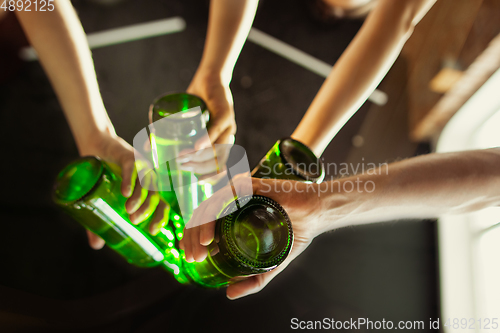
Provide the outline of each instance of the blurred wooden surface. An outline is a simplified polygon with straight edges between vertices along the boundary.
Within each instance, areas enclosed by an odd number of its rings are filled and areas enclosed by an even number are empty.
[[[347,160],[354,162],[362,161],[381,162],[393,160],[395,151],[400,158],[412,156],[415,152],[418,142],[429,142],[438,135],[446,123],[466,100],[488,79],[495,65],[492,61],[477,59],[500,32],[500,0],[438,0],[418,25],[403,49],[401,55],[378,88],[388,94],[389,100],[385,106],[370,105],[368,114],[358,134],[363,140],[364,144],[360,147],[353,147]],[[430,83],[445,67],[464,72],[446,93],[440,93],[432,90]],[[470,66],[477,60],[483,64]],[[446,101],[446,111],[442,106]]]
[[[418,25],[402,51],[402,56],[406,58],[408,65],[408,79],[407,83],[410,138],[414,141],[423,141],[428,140],[440,132],[442,128],[455,112],[447,112],[441,116],[439,111],[432,111],[444,95],[431,90],[429,83],[441,70],[445,66],[453,66],[464,71],[466,76],[468,68],[487,47],[494,37],[500,33],[500,0],[439,0]],[[474,92],[480,87],[485,80],[473,82],[469,81],[466,85]],[[476,73],[487,78],[492,74],[487,75]]]

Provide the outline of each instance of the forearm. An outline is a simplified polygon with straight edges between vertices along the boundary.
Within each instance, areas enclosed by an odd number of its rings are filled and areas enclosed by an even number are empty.
[[[500,148],[493,149],[440,154],[433,154],[412,158],[375,169],[361,175],[330,182],[322,186],[330,186],[328,192],[321,196],[320,200],[322,213],[318,223],[318,234],[331,229],[352,225],[408,218],[431,218],[446,214],[453,214],[469,212],[492,206],[500,206]]]
[[[414,27],[436,0],[380,0],[377,6],[369,16],[353,40],[337,62],[308,109],[305,115],[291,136],[309,146],[317,156],[321,155],[333,138],[343,126],[362,105],[384,77],[398,56],[404,44],[411,34]]]
[[[210,7],[209,21],[206,40],[203,54],[198,71],[202,75],[216,77],[221,80],[228,86],[232,76],[232,72],[240,52],[246,40],[252,24],[258,4],[258,0],[211,0]]]
[[[80,152],[87,146],[93,144],[99,134],[114,134],[114,130],[103,105],[96,78],[93,62],[84,31],[76,14],[70,2],[66,0],[55,0],[54,11],[50,12],[17,12],[18,18],[29,40],[37,52],[39,59],[49,78],[63,109]]]

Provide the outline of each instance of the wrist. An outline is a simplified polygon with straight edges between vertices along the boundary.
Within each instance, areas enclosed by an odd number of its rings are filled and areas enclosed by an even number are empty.
[[[77,145],[80,156],[95,155],[102,151],[103,146],[111,139],[116,139],[117,136],[112,125],[110,128],[100,129],[96,129],[92,131],[87,134],[84,140],[78,141],[77,139]]]
[[[364,175],[359,175],[346,178],[333,180],[319,184],[319,198],[321,217],[318,224],[316,233],[320,234],[327,231],[353,225],[369,221],[371,215],[377,207],[377,195],[381,190],[382,184],[378,182],[372,177],[367,177]]]
[[[216,84],[229,87],[232,77],[232,69],[224,69],[223,67],[214,65],[206,65],[202,63],[197,70],[194,76],[193,82],[198,81],[212,84]]]
[[[309,131],[302,131],[298,128],[291,134],[291,138],[300,142],[308,147],[315,155],[315,156],[319,158],[322,154],[324,150],[318,143],[317,134],[316,132],[308,130]]]
[[[81,155],[99,145],[100,142],[108,137],[116,137],[116,133],[103,104],[101,99],[96,101],[89,97],[78,103],[73,103],[69,105],[62,105],[78,149]]]

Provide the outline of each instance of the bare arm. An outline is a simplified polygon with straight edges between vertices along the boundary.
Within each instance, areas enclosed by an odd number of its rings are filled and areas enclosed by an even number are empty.
[[[249,33],[255,14],[258,4],[258,0],[212,0],[210,6],[209,22],[204,50],[201,62],[198,71],[209,73],[219,76],[222,82],[227,85],[229,84],[236,61]]]
[[[337,62],[308,109],[305,115],[291,136],[309,146],[317,156],[321,155],[333,138],[343,126],[362,105],[384,77],[398,56],[403,46],[412,33],[414,27],[427,12],[436,0],[380,0],[368,17],[358,33]]]
[[[322,184],[332,187],[320,199],[320,209],[322,218],[318,219],[317,234],[335,228],[363,223],[369,223],[406,218],[431,218],[446,214],[457,214],[469,212],[500,204],[500,148],[493,149],[426,155],[412,158],[381,167],[361,175]],[[345,189],[349,190],[354,183],[354,191],[347,193]],[[345,182],[352,183],[344,186]]]
[[[15,12],[29,40],[37,52],[41,63],[49,78],[65,113],[80,153],[85,153],[87,147],[95,145],[99,137],[105,134],[114,136],[115,132],[106,112],[102,101],[97,82],[92,59],[85,34],[76,13],[68,0],[55,0],[54,11],[50,12],[31,12],[21,11]]]
[[[437,217],[443,214],[455,214],[473,211],[487,207],[500,205],[500,148],[492,149],[420,156],[370,170],[363,174],[319,184],[308,184],[293,181],[266,179],[252,179],[254,193],[272,198],[281,204],[288,214],[293,224],[294,240],[292,251],[284,263],[271,272],[253,276],[228,287],[227,296],[232,299],[241,297],[260,291],[296,257],[305,250],[315,237],[327,231],[347,226],[406,218],[422,218]],[[214,223],[208,223],[200,226],[186,229],[181,245],[188,261],[201,261],[208,255],[205,247],[213,240],[214,230]],[[213,197],[200,205],[190,222],[194,226],[198,216],[211,217],[215,220],[224,204],[231,200],[234,192],[227,187],[215,193]],[[235,186],[243,188],[246,183],[240,179],[234,182]],[[192,235],[198,235],[200,242],[193,242]]]
[[[149,229],[153,233],[157,233],[162,224],[166,224],[168,216],[166,204],[160,201],[157,193],[149,192],[138,184],[133,147],[117,136],[103,104],[98,85],[91,55],[85,34],[78,18],[69,0],[54,0],[54,11],[48,12],[15,12],[28,38],[38,54],[41,63],[54,89],[68,121],[78,148],[80,155],[96,155],[109,162],[114,163],[121,167],[122,175],[122,194],[129,198],[126,203],[126,209],[130,215],[131,221],[137,224],[143,221],[157,209]],[[96,249],[103,246],[104,242],[92,233],[88,232],[90,245]]]
[[[208,29],[202,59],[195,75],[187,91],[196,94],[204,99],[211,113],[211,118],[208,131],[212,143],[229,143],[229,137],[235,133],[236,127],[234,120],[233,101],[229,86],[235,64],[250,30],[258,4],[258,0],[211,0]],[[210,142],[200,142],[196,148],[198,149],[209,146]]]

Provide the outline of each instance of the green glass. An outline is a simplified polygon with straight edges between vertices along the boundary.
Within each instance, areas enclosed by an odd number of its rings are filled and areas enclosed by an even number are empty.
[[[193,151],[195,142],[206,133],[206,128],[209,118],[209,113],[205,103],[200,97],[185,93],[175,93],[160,96],[150,105],[149,118],[151,131],[150,136],[152,148],[152,156],[159,179],[159,189],[161,197],[170,204],[176,214],[181,214],[180,207],[182,207],[183,220],[189,221],[195,208],[212,194],[212,186],[208,184],[198,184],[198,175],[192,172],[181,169],[178,157],[182,158],[181,154],[186,151]],[[173,183],[182,185],[177,187],[177,194],[173,189]],[[200,107],[200,112],[192,109]],[[169,119],[165,122],[160,121],[165,118]]]
[[[183,222],[181,217],[174,213],[168,224],[160,230],[158,235],[152,236],[147,233],[148,221],[136,226],[131,223],[125,209],[126,198],[121,194],[121,178],[113,171],[112,167],[96,157],[84,157],[73,162],[63,169],[57,177],[53,192],[54,201],[86,228],[100,236],[112,248],[124,257],[129,263],[144,267],[161,265],[181,283],[194,283],[206,287],[220,287],[236,281],[245,276],[267,272],[273,269],[283,262],[291,249],[293,241],[293,232],[289,217],[280,205],[271,199],[261,196],[247,196],[234,201],[225,207],[216,223],[215,241],[209,246],[209,255],[205,261],[198,263],[186,263],[183,251],[179,250],[178,242],[183,236]]]
[[[149,267],[161,265],[171,273],[180,283],[187,283],[188,279],[181,270],[182,264],[181,254],[176,247],[176,243],[182,238],[184,225],[180,216],[174,212],[169,215],[170,220],[155,237],[148,232],[149,224],[153,216],[136,226],[131,223],[125,208],[126,197],[121,194],[121,180],[117,166],[113,167],[96,157],[89,156],[78,159],[67,166],[59,173],[56,179],[53,192],[53,199],[61,208],[86,228],[99,236],[113,249],[124,257],[129,263],[143,267]]]
[[[214,241],[208,247],[209,254],[203,262],[184,263],[183,268],[191,281],[204,287],[215,288],[239,281],[246,276],[268,272],[276,267],[284,261],[292,248],[293,240],[293,233],[291,223],[285,210],[275,201],[267,197],[255,195],[243,197],[230,203],[221,213],[221,217],[216,222]]]
[[[53,200],[65,211],[86,228],[99,236],[106,241],[107,245],[123,256],[130,263],[138,266],[147,267],[160,265],[165,259],[164,251],[152,241],[147,233],[130,223],[129,216],[125,209],[126,198],[121,194],[121,178],[112,169],[109,165],[97,158],[89,156],[75,161],[64,168],[57,176],[53,191]]]
[[[321,162],[307,146],[298,141],[291,138],[285,138],[277,141],[275,145],[269,151],[254,169],[252,172],[252,177],[261,178],[286,179],[314,183],[319,183],[325,178],[325,172]]]
[[[238,210],[236,200],[221,213],[235,210],[232,214],[217,220],[215,240],[208,247],[209,256],[202,262],[188,263],[184,261],[183,269],[192,281],[202,286],[209,287],[219,287],[239,281],[243,276],[263,273],[273,269],[285,259],[293,241],[293,234],[290,222],[286,213],[280,205],[267,197],[259,196],[242,198],[249,203]],[[324,179],[325,173],[322,163],[307,146],[298,141],[291,138],[285,138],[278,141],[252,171],[252,176],[258,178],[264,178],[285,179],[313,183],[319,183]],[[281,243],[270,251],[269,245]],[[240,230],[246,230],[245,238],[241,236]],[[261,254],[262,249],[267,249],[266,255]],[[267,261],[271,256],[277,262]],[[255,224],[256,219],[261,222]]]
[[[147,232],[147,221],[138,226],[131,224],[125,209],[126,198],[122,196],[120,191],[121,179],[111,166],[95,157],[84,157],[68,165],[57,177],[53,193],[54,201],[84,226],[104,239],[108,245],[123,256],[130,263],[145,267],[161,265],[181,283],[194,283],[205,287],[216,288],[238,281],[246,276],[264,273],[274,269],[285,260],[291,249],[293,242],[293,231],[288,215],[278,203],[269,198],[261,196],[248,196],[235,200],[224,208],[216,222],[215,239],[209,246],[209,254],[203,262],[186,263],[184,252],[178,248],[178,242],[182,239],[185,225],[183,217],[176,211],[171,212],[168,224],[154,237]],[[319,161],[309,149],[301,143],[291,139],[284,139],[277,142],[253,172],[253,176],[297,180],[311,182],[320,182],[324,176],[324,171]],[[183,182],[193,184],[192,174],[175,169],[167,173],[168,177],[184,177]],[[175,208],[179,206],[174,191],[165,191],[161,194]],[[201,189],[204,198],[209,196],[208,191]],[[164,169],[158,168],[156,172],[164,172]],[[192,190],[199,193],[199,187]]]

